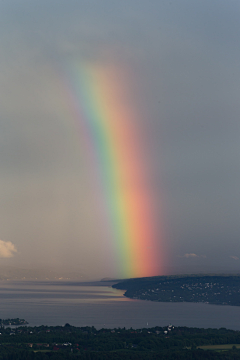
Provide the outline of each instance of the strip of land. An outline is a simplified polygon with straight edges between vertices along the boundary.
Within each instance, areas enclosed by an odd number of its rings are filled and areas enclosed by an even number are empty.
[[[240,331],[228,330],[224,328],[218,329],[205,329],[181,327],[176,327],[170,324],[164,327],[159,327],[136,329],[114,328],[116,329],[102,329],[98,330],[93,327],[75,327],[68,324],[62,326],[40,326],[36,327],[22,326],[13,329],[9,327],[1,326],[0,339],[0,360],[63,360],[67,359],[78,360],[101,360],[105,359],[110,360],[154,360],[159,359],[163,360],[210,359],[222,360],[240,358]]]

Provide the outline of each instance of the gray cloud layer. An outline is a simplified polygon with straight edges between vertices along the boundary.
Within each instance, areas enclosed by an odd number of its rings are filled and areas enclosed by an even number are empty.
[[[238,271],[238,262],[232,260],[240,256],[239,186],[240,178],[239,154],[240,150],[240,113],[239,96],[240,90],[239,3],[216,0],[182,1],[147,1],[135,0],[128,2],[113,1],[39,0],[11,0],[0,2],[1,53],[0,58],[0,215],[1,220],[0,237],[15,244],[18,250],[15,257],[7,261],[17,265],[26,264],[30,267],[34,265],[61,267],[80,270],[92,277],[117,276],[112,267],[110,258],[107,266],[105,248],[108,244],[101,219],[101,210],[96,206],[93,186],[89,185],[89,172],[81,146],[81,134],[76,135],[74,127],[68,126],[67,112],[64,107],[61,86],[56,84],[57,77],[73,61],[94,61],[107,62],[113,54],[131,69],[137,91],[133,96],[133,102],[141,114],[139,121],[144,131],[144,147],[149,166],[151,185],[163,214],[166,236],[166,272],[203,271]]]

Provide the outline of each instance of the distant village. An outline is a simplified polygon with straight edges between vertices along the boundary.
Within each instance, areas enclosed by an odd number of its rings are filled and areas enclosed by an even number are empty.
[[[17,326],[26,325],[29,323],[26,320],[17,318],[12,318],[14,319],[0,319],[0,323],[1,327],[8,326]]]
[[[136,299],[165,302],[200,302],[212,304],[240,306],[240,276],[216,276],[210,275],[208,276],[195,276],[173,277],[157,277],[127,280],[114,285],[112,287],[119,289],[126,290],[124,295],[131,298]]]

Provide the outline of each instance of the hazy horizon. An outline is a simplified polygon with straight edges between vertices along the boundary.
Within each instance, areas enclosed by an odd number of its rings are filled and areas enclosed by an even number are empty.
[[[125,277],[125,278],[106,276],[108,277],[101,277],[97,276],[94,278],[87,275],[78,271],[66,271],[59,269],[49,267],[45,268],[37,268],[31,267],[27,268],[23,266],[22,267],[8,266],[0,266],[0,282],[5,283],[12,283],[21,284],[26,282],[31,284],[38,283],[66,283],[89,285],[98,285],[110,286],[115,283],[124,280],[132,278],[130,277]],[[183,271],[176,272],[166,271],[164,275],[160,274],[160,276],[178,277],[193,276],[240,276],[240,272],[233,271],[223,272],[217,271],[219,272],[208,272],[203,270],[201,271],[192,273],[191,271],[187,270],[185,272]]]
[[[57,272],[75,272],[87,279],[122,278],[124,274],[156,275],[190,273],[238,273],[240,257],[240,195],[239,191],[240,173],[239,155],[240,147],[240,104],[239,100],[240,78],[240,50],[238,44],[240,33],[240,4],[236,2],[198,0],[194,1],[135,0],[125,3],[113,0],[51,0],[10,0],[0,2],[1,53],[0,62],[0,267],[8,266],[23,269],[52,269]],[[94,101],[105,114],[109,112],[119,126],[110,130],[122,136],[117,145],[115,141],[105,149],[100,132],[86,124],[79,109],[94,113],[93,94],[99,94]],[[115,145],[117,154],[127,171],[122,173],[114,155]],[[111,189],[110,175],[104,176],[111,171],[117,179],[115,189]],[[124,190],[115,190],[120,181]],[[108,165],[106,159],[113,162],[114,170]],[[118,199],[112,204],[112,192]],[[90,78],[95,89],[87,84]],[[124,232],[131,234],[124,240]],[[108,94],[110,102],[103,101]]]

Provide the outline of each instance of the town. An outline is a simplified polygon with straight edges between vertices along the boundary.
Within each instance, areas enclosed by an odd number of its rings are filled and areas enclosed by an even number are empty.
[[[26,325],[29,323],[26,320],[17,318],[12,318],[14,319],[0,319],[0,326],[12,325],[15,326]]]
[[[202,302],[211,304],[240,306],[240,276],[221,276],[217,275],[195,276],[189,276],[165,276],[145,278],[133,279],[126,280],[113,285],[114,288],[126,290],[124,295],[127,297],[137,299],[164,302]]]

